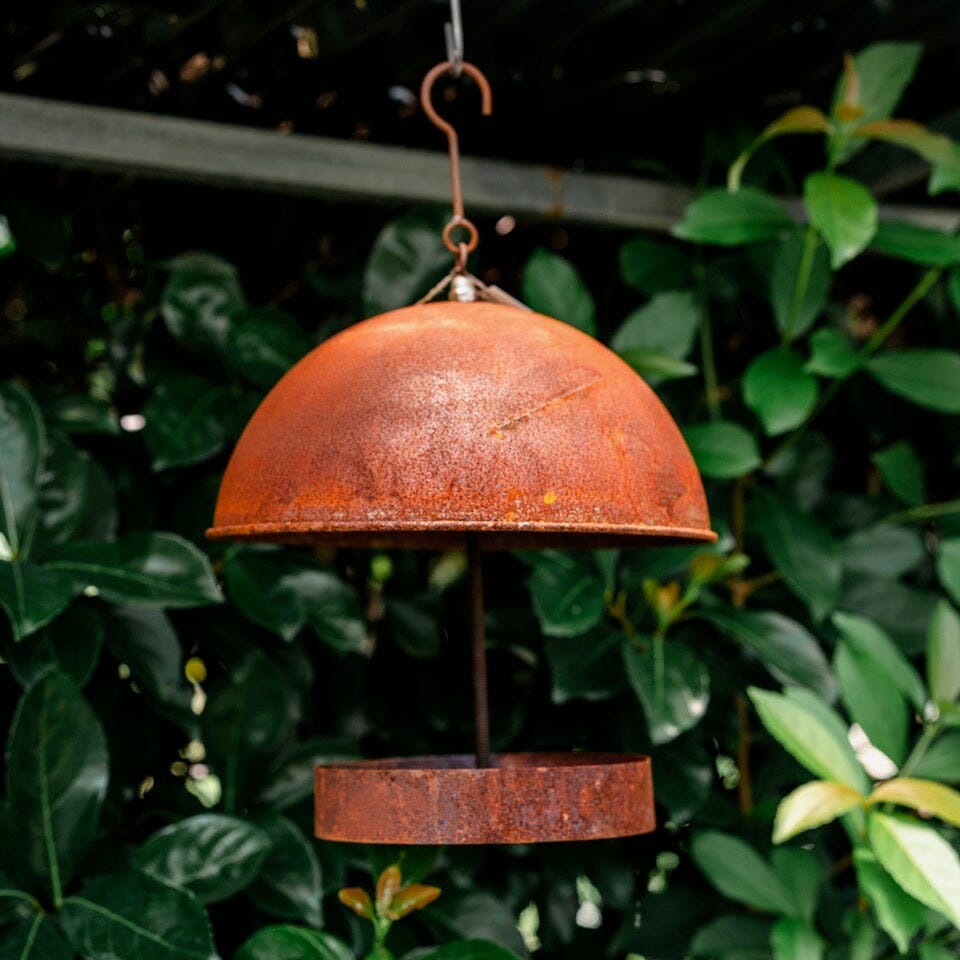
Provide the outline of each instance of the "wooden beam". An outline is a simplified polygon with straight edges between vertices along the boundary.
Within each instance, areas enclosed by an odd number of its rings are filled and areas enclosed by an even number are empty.
[[[133,175],[357,201],[449,203],[449,167],[443,153],[304,135],[283,135],[271,131],[0,93],[0,157]],[[666,231],[679,219],[692,194],[688,189],[645,178],[569,172],[549,167],[467,157],[461,163],[467,211],[494,216],[506,214],[578,222],[614,228]],[[960,228],[960,210],[884,205],[880,215],[950,231]],[[794,201],[790,207],[799,220],[803,208]]]

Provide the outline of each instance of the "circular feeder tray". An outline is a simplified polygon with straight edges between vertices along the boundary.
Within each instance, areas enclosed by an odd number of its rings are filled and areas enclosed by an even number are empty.
[[[317,838],[337,841],[409,845],[498,844],[593,840],[649,833],[655,828],[653,788],[648,756],[607,753],[520,753],[491,756],[489,767],[478,768],[473,755],[434,756],[345,762],[315,767],[315,831]]]

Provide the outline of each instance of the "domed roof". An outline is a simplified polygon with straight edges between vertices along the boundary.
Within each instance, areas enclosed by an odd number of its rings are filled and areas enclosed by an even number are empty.
[[[406,307],[356,324],[312,350],[275,385],[247,425],[225,471],[209,536],[214,538],[386,547],[446,548],[464,545],[467,533],[479,532],[483,549],[622,546],[652,541],[714,541],[700,475],[678,429],[657,396],[627,364],[593,338],[560,321],[514,307],[488,302],[442,302]]]

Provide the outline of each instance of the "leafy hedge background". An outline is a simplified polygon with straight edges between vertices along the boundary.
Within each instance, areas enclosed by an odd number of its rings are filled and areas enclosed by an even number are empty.
[[[0,723],[6,735],[0,854],[0,958],[71,959],[428,957],[440,960],[528,957],[880,958],[905,953],[929,960],[958,956],[960,766],[960,504],[956,499],[960,448],[960,239],[907,224],[878,222],[876,201],[838,168],[876,138],[916,151],[932,163],[932,194],[960,184],[960,159],[952,142],[892,116],[921,54],[917,45],[884,43],[848,59],[832,105],[791,109],[751,144],[715,142],[704,169],[731,164],[727,186],[703,191],[667,240],[638,235],[615,250],[588,234],[533,227],[505,248],[486,242],[474,269],[540,309],[603,338],[654,385],[682,427],[706,481],[719,542],[715,548],[499,555],[489,561],[489,632],[495,748],[649,751],[653,757],[661,828],[629,841],[500,848],[369,850],[311,840],[311,765],[331,758],[463,751],[472,742],[462,554],[331,552],[208,544],[204,539],[225,458],[256,403],[299,356],[352,321],[417,299],[450,265],[438,238],[443,211],[409,211],[384,226],[366,257],[304,256],[298,280],[275,296],[260,295],[282,272],[264,240],[237,230],[247,274],[214,253],[156,254],[136,231],[71,224],[65,197],[24,172],[3,184],[0,345],[0,568]],[[824,169],[790,174],[772,138],[801,133],[824,141]],[[810,227],[798,226],[772,192],[802,192]],[[112,202],[96,181],[86,207]]]

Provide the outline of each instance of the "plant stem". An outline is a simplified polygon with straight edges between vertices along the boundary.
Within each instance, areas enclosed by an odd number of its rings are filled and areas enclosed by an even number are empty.
[[[960,513],[960,500],[954,500],[937,503],[921,505],[889,515],[878,522],[882,524],[898,524],[922,521],[942,516]]]
[[[740,775],[738,786],[738,800],[740,813],[745,816],[750,814],[753,808],[752,783],[750,765],[750,750],[752,739],[749,721],[749,712],[747,700],[740,692],[735,695],[735,703],[738,720],[739,731],[738,744],[738,764]]]
[[[907,777],[913,773],[934,741],[940,735],[941,729],[939,722],[934,722],[925,727],[920,737],[899,771],[898,776]]]
[[[764,461],[763,468],[765,468],[780,455],[795,444],[807,431],[814,420],[832,400],[844,384],[859,368],[861,364],[880,348],[911,310],[929,291],[939,278],[942,272],[942,268],[931,268],[925,272],[915,286],[881,326],[856,354],[858,364],[848,373],[833,380],[821,396],[817,404],[802,424],[780,444],[774,450]]]
[[[782,337],[782,345],[787,346],[792,340],[795,327],[806,295],[818,242],[817,232],[812,225],[808,225],[805,234],[803,251],[795,283],[786,324]]]
[[[703,367],[705,396],[710,419],[716,421],[721,419],[720,401],[709,304],[709,299],[702,256],[698,254],[694,267],[700,310],[700,322],[699,326],[701,361]]]

